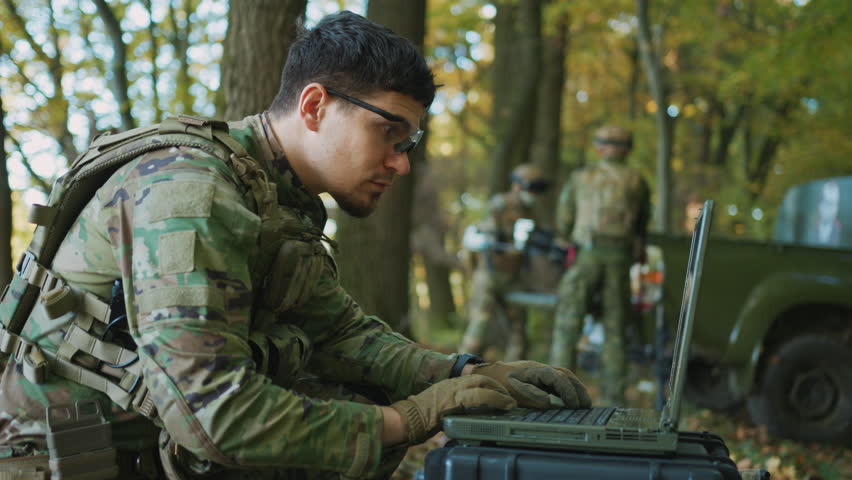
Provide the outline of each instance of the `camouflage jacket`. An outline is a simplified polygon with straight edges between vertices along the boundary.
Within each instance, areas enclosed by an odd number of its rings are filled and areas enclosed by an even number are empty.
[[[112,281],[122,279],[129,331],[141,362],[145,385],[151,391],[159,417],[154,422],[113,405],[108,411],[116,448],[133,449],[155,444],[159,426],[163,426],[177,443],[199,458],[239,468],[262,467],[324,469],[361,477],[375,471],[380,460],[382,416],[377,406],[345,401],[315,399],[290,388],[296,376],[308,372],[328,381],[382,387],[393,400],[402,399],[448,377],[454,357],[426,350],[391,330],[383,321],[366,315],[338,283],[336,266],[317,237],[299,233],[320,232],[328,217],[319,197],[304,190],[292,171],[278,180],[277,230],[259,216],[254,197],[229,164],[199,149],[179,147],[153,151],[129,162],[110,177],[84,209],[61,246],[52,266],[70,285],[109,299]],[[12,361],[0,360],[0,449],[28,443],[44,449],[44,406],[91,398],[110,404],[106,395],[52,374],[44,384],[30,383]],[[265,168],[287,160],[274,157],[259,115],[229,124],[230,132]],[[75,313],[52,320],[37,306],[22,333],[46,351],[55,351]],[[274,252],[260,248],[272,231],[292,231],[292,237],[273,239]],[[277,361],[264,356],[271,342],[278,346]],[[265,285],[277,285],[271,293]]]
[[[561,192],[557,209],[556,228],[558,236],[583,246],[593,246],[601,239],[613,241],[622,241],[625,247],[644,245],[650,213],[650,196],[647,184],[637,169],[615,162],[602,160],[599,164],[583,168],[573,173]]]

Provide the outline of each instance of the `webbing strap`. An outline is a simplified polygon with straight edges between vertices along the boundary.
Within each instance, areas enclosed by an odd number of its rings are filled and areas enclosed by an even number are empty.
[[[237,156],[241,158],[251,158],[249,154],[245,149],[242,144],[228,134],[227,131],[213,130],[212,134],[214,138],[224,144]]]
[[[134,387],[141,383],[141,379],[139,381],[132,384],[130,389],[126,390],[106,377],[89,370],[62,358],[46,350],[45,353],[49,358],[50,371],[73,382],[82,384],[106,394],[111,400],[122,408],[126,410],[130,405],[134,399]]]
[[[118,133],[106,132],[103,134],[99,135],[91,142],[90,149],[94,148],[99,149],[102,147],[116,144],[129,139],[133,139],[151,134],[158,129],[156,125],[151,125],[149,126],[133,129]]]
[[[50,318],[54,319],[72,311],[87,315],[104,324],[108,324],[111,316],[111,307],[96,295],[90,292],[73,288],[67,285],[43,293],[41,299]],[[91,321],[78,319],[77,322],[87,330],[91,328]]]
[[[125,410],[132,406],[134,410],[148,418],[156,417],[156,408],[147,388],[142,381],[140,364],[136,361],[136,353],[93,338],[76,325],[71,326],[71,341],[63,341],[58,352],[54,353],[42,349],[27,340],[0,327],[0,352],[11,356],[17,364],[22,365],[24,377],[34,383],[44,383],[48,370],[71,381],[82,384],[106,394],[114,402]],[[127,366],[120,367],[123,372],[122,376],[117,382],[69,361],[77,349],[108,362],[113,361],[112,367],[130,362]],[[84,348],[75,349],[74,343]]]
[[[24,261],[20,274],[29,284],[34,286],[43,291],[48,291],[56,288],[61,281],[61,279],[48,269],[44,267],[35,260],[31,259],[28,261]]]
[[[135,374],[139,373],[138,364],[134,364],[138,358],[137,354],[116,344],[106,342],[92,335],[74,323],[66,333],[65,337],[57,352],[57,356],[70,361],[78,351],[88,354],[106,363],[111,367],[123,369]]]
[[[47,225],[53,222],[59,210],[59,208],[37,204],[33,204],[30,208],[28,216],[28,222],[38,225]]]
[[[105,324],[109,322],[111,311],[109,304],[100,299],[97,295],[87,291],[74,289],[66,284],[64,280],[53,272],[34,260],[26,262],[20,274],[29,283],[42,291],[40,298],[50,318],[57,318],[69,312],[74,311],[87,314]]]
[[[258,214],[262,220],[270,219],[277,207],[277,193],[274,183],[269,182],[266,172],[259,167],[256,162],[251,157],[245,158],[232,154],[230,158],[233,170],[238,176],[242,182],[249,186],[258,208]]]
[[[24,376],[30,381],[37,384],[43,383],[46,379],[47,373],[48,363],[44,353],[38,346],[0,326],[0,352],[7,355],[11,356],[17,364],[21,365]]]

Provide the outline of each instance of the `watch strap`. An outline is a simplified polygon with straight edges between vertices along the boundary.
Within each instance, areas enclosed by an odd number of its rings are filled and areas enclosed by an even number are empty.
[[[450,371],[450,375],[449,378],[455,378],[461,376],[463,368],[469,363],[474,364],[479,364],[484,363],[483,359],[474,354],[466,353],[458,356]]]

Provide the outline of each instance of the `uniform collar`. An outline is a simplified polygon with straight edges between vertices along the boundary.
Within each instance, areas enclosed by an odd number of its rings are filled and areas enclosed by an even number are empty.
[[[250,126],[257,145],[257,150],[258,159],[267,170],[272,181],[276,184],[279,204],[296,208],[305,213],[315,225],[322,229],[327,219],[327,213],[319,196],[308,191],[287,160],[283,147],[271,127],[268,112],[266,112],[248,117],[243,120]]]
[[[260,118],[264,135],[272,155],[276,159],[285,156],[284,151],[270,123],[268,110],[260,114]]]

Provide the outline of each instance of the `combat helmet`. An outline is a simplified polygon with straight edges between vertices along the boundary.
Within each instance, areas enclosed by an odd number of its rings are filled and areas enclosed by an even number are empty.
[[[522,189],[531,193],[541,193],[547,190],[550,186],[550,182],[544,178],[540,169],[536,166],[530,163],[525,163],[517,166],[512,170],[510,177],[512,182],[519,185]]]
[[[617,146],[622,148],[621,153],[614,156],[616,158],[623,158],[632,147],[632,134],[625,128],[615,125],[606,125],[596,130],[593,142],[598,146],[607,145]]]

